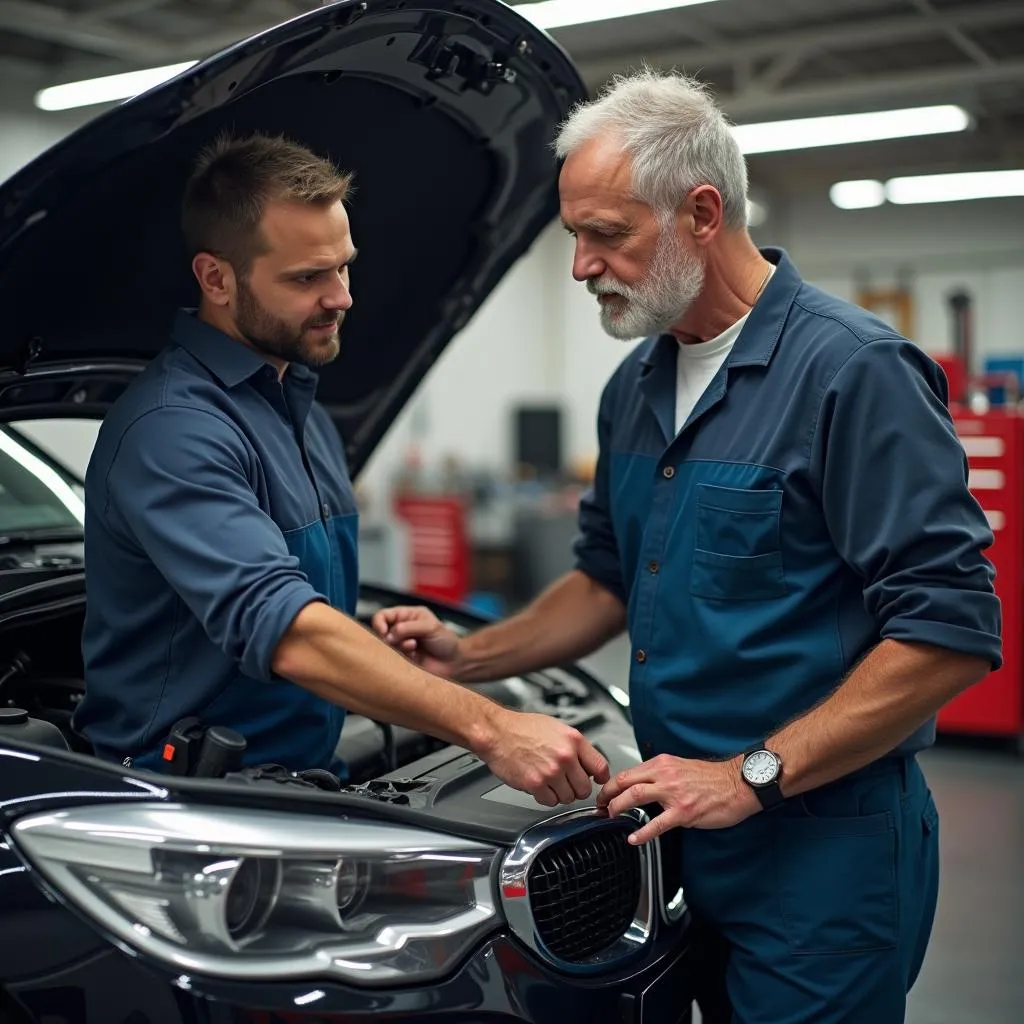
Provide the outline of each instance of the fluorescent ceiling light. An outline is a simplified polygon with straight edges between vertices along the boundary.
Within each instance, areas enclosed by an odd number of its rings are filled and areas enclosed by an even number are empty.
[[[837,182],[829,189],[832,203],[841,209],[856,209],[879,206],[886,200],[898,205],[962,201],[987,198],[1024,197],[1024,169],[998,171],[954,173],[899,177],[884,183],[872,180],[852,180]]]
[[[714,0],[540,0],[540,2],[514,5],[516,10],[535,25],[543,29],[550,29],[661,11],[707,3]]]
[[[1024,169],[998,171],[953,173],[893,178],[885,184],[885,194],[890,202],[897,204],[931,203],[993,198],[1024,196]]]
[[[733,132],[744,154],[766,153],[962,131],[969,127],[970,119],[966,111],[953,104],[852,114],[823,116],[735,126]]]
[[[830,188],[830,198],[833,204],[839,208],[847,210],[862,209],[880,206],[885,202],[885,187],[882,182],[875,180],[849,180],[836,183]]]
[[[36,93],[35,102],[37,108],[48,111],[56,111],[126,99],[147,91],[189,69],[197,62],[191,61],[177,64],[91,79],[46,88]]]

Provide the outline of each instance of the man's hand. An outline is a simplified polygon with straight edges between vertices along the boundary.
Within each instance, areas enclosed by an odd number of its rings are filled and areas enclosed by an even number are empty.
[[[372,618],[372,628],[386,643],[404,654],[412,661],[430,673],[457,680],[461,662],[458,636],[444,626],[428,608],[417,606],[397,606],[379,611]]]
[[[489,736],[473,750],[501,780],[513,788],[529,793],[545,807],[571,803],[590,796],[593,790],[592,779],[602,786],[609,778],[608,763],[579,732],[556,719],[543,714],[527,714],[496,707]],[[427,608],[400,606],[382,610],[373,617],[372,627],[388,644],[430,673],[457,680],[463,664],[459,638]]]
[[[622,772],[604,786],[598,795],[597,806],[614,816],[633,808],[651,804],[660,804],[664,811],[630,836],[631,843],[643,844],[674,827],[709,829],[727,828],[736,825],[761,809],[757,796],[741,781],[740,759],[718,762],[685,759],[663,754],[635,767]]]
[[[487,745],[475,751],[497,777],[513,788],[530,793],[538,802],[546,806],[571,803],[589,796],[592,791],[591,777],[600,785],[609,781],[609,767],[607,761],[577,730],[556,719],[544,714],[530,714],[501,709],[493,721],[494,733]]]

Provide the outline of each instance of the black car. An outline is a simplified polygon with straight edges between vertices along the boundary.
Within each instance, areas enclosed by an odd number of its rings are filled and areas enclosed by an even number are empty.
[[[341,741],[351,775],[339,789],[299,772],[209,769],[194,775],[162,775],[100,762],[70,724],[83,688],[80,643],[85,596],[76,482],[23,437],[5,427],[0,446],[0,1016],[2,1024],[203,1024],[395,1020],[479,1024],[501,1021],[672,1022],[690,1020],[690,921],[667,840],[635,849],[624,840],[645,815],[603,817],[588,800],[553,812],[501,784],[475,756],[426,736],[349,715]],[[358,301],[345,326],[342,357],[323,373],[319,397],[339,425],[354,476],[440,353],[556,213],[555,170],[549,146],[556,124],[585,91],[566,54],[512,10],[493,0],[371,0],[323,7],[231,48],[174,80],[99,117],[0,186],[0,420],[101,416],[164,341],[175,309],[196,300],[177,230],[178,196],[194,153],[223,130],[281,132],[331,157],[358,175],[351,217],[361,253],[352,284]],[[509,706],[549,712],[577,725],[618,769],[639,761],[624,699],[575,665],[492,684],[486,691]],[[366,586],[359,614],[415,598]],[[463,611],[434,607],[456,629],[481,624]]]

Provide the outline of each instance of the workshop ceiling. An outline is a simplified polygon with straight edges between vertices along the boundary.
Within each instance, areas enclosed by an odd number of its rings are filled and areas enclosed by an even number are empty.
[[[841,178],[874,177],[948,170],[1024,166],[1024,2],[1020,0],[717,0],[665,11],[558,29],[552,33],[574,58],[591,88],[597,89],[612,75],[640,64],[685,70],[712,84],[729,115],[738,123],[941,103],[964,105],[976,121],[971,131],[957,134],[750,157],[752,179],[767,190],[796,190]],[[306,0],[1,0],[0,5],[0,82],[32,82],[34,87],[199,58],[316,5]]]

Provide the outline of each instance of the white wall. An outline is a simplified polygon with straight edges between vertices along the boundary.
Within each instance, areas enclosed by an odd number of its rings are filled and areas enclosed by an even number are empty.
[[[19,421],[13,425],[83,480],[99,429],[99,421],[70,419]]]
[[[32,98],[37,87],[43,83],[23,78],[4,77],[0,84],[0,182],[9,177],[39,154],[81,125],[92,119],[105,106],[57,112],[45,112],[34,109]]]
[[[468,466],[500,471],[510,465],[513,452],[513,408],[520,403],[555,401],[564,391],[564,359],[560,336],[562,290],[556,267],[561,250],[560,231],[552,226],[538,238],[528,255],[516,265],[467,326],[452,342],[375,454],[363,477],[363,484],[378,494],[401,465],[408,447],[415,444],[427,465],[452,453]]]
[[[952,347],[952,321],[947,298],[955,291],[965,290],[973,297],[975,370],[981,371],[984,357],[1003,353],[1024,354],[1024,253],[1016,265],[973,266],[967,257],[962,270],[917,270],[905,281],[913,298],[913,324],[909,337],[931,354],[949,353]],[[855,269],[844,275],[833,273],[816,275],[812,261],[810,274],[802,265],[804,276],[819,287],[848,300],[855,300],[858,289],[858,275]],[[872,280],[872,287],[887,287],[900,281],[902,275],[879,273]]]
[[[0,109],[0,181],[7,179],[34,157],[55,143],[78,125],[72,118],[59,118],[55,120],[46,120],[41,117],[14,111]]]
[[[976,353],[981,360],[987,353],[1024,352],[1021,300],[1024,296],[1024,199],[1014,198],[974,202],[910,206],[888,205],[870,210],[840,211],[822,199],[778,205],[773,220],[757,233],[760,242],[776,240],[786,248],[807,279],[846,298],[853,298],[861,281],[883,288],[905,278],[914,300],[913,339],[930,352],[949,352],[953,333],[946,296],[963,287],[974,296]]]
[[[802,263],[805,275],[846,273],[854,268],[893,271],[906,264],[927,271],[970,269],[980,263],[987,266],[1024,262],[1024,199],[1014,198],[957,203],[902,206],[888,204],[868,210],[839,210],[823,195],[772,202],[769,220],[756,232],[759,240],[774,238]]]

